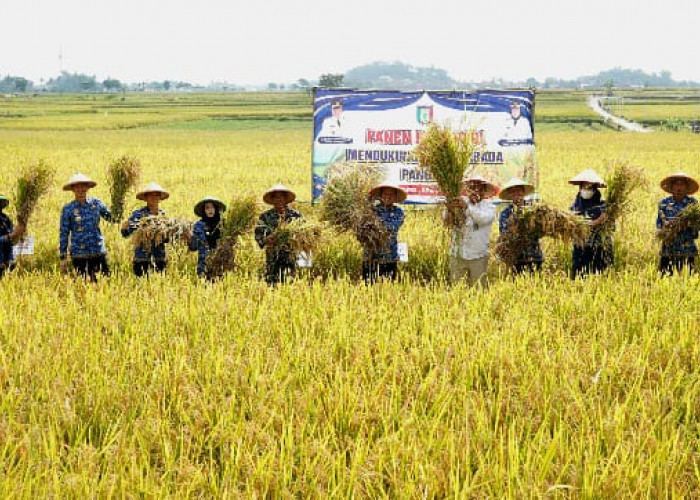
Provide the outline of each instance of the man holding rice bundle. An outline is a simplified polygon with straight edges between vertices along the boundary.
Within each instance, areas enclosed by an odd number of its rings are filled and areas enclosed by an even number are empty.
[[[99,226],[100,217],[111,223],[112,213],[100,199],[87,197],[88,190],[96,186],[96,182],[82,173],[75,173],[63,187],[63,191],[72,191],[75,199],[63,207],[60,220],[59,245],[60,264],[62,272],[67,272],[68,266],[68,252],[70,239],[70,254],[73,267],[81,276],[88,278],[93,282],[97,282],[97,272],[107,276],[110,272],[104,239]]]
[[[512,178],[506,184],[499,194],[499,199],[511,201],[511,204],[500,213],[499,220],[499,231],[501,235],[505,234],[509,231],[517,231],[517,225],[516,220],[525,205],[525,197],[533,193],[535,189],[533,185],[526,182],[520,179]],[[544,257],[539,239],[536,235],[523,235],[523,240],[527,244],[516,257],[512,264],[512,268],[515,274],[521,274],[526,271],[532,272],[541,270]]]
[[[386,183],[380,183],[372,188],[369,193],[370,197],[380,202],[374,206],[374,211],[389,235],[387,243],[383,248],[377,249],[363,248],[362,277],[365,283],[373,283],[379,278],[387,278],[393,281],[398,277],[398,232],[404,222],[405,215],[402,209],[394,204],[404,202],[408,194],[400,187]]]
[[[495,206],[488,198],[494,196],[499,188],[481,176],[471,176],[465,180],[465,196],[461,196],[454,201],[448,203],[448,207],[443,216],[447,218],[451,216],[450,208],[463,210],[465,222],[451,230],[450,259],[450,282],[455,285],[466,276],[470,285],[478,284],[487,287],[486,274],[489,256],[489,244],[491,232],[491,226],[495,218]]]
[[[697,199],[688,195],[698,192],[699,185],[697,181],[684,172],[680,171],[664,178],[660,183],[660,187],[672,195],[661,200],[658,205],[658,213],[655,227],[660,231],[671,226],[682,211],[691,206],[697,204]],[[691,274],[695,269],[695,258],[698,253],[697,245],[694,240],[698,238],[698,227],[685,227],[672,239],[663,241],[660,254],[660,270],[663,275],[673,275],[674,271],[680,271],[687,268]]]
[[[136,210],[132,213],[128,220],[121,225],[121,233],[124,238],[128,237],[137,230],[142,219],[151,216],[165,216],[165,211],[159,208],[159,203],[169,197],[169,193],[156,183],[150,183],[135,195],[137,199],[146,202],[146,206]],[[164,271],[167,265],[166,246],[167,238],[158,243],[140,244],[135,246],[134,250],[133,267],[134,274],[139,277],[147,275],[151,269],[159,273]]]
[[[11,218],[2,211],[9,205],[9,199],[0,194],[0,278],[7,271],[11,270],[14,266],[13,244],[17,242],[25,232],[25,227],[18,223],[17,226],[13,226]]]
[[[294,278],[296,272],[295,254],[289,249],[277,246],[274,234],[281,222],[289,222],[295,219],[303,219],[302,214],[289,206],[296,198],[295,193],[281,184],[277,184],[264,193],[263,198],[264,202],[274,207],[262,213],[259,218],[255,231],[255,239],[261,249],[266,249],[266,268],[265,279],[268,284],[285,283],[287,276]]]

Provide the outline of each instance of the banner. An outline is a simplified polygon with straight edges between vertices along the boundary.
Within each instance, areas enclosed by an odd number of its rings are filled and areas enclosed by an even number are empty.
[[[408,194],[407,203],[436,203],[442,199],[436,185],[425,168],[419,166],[412,152],[420,140],[421,135],[432,122],[449,127],[457,133],[470,133],[472,141],[477,147],[471,162],[471,170],[500,186],[513,176],[537,185],[533,123],[534,103],[534,91],[525,90],[437,91],[404,92],[394,91],[369,91],[338,89],[314,89],[314,135],[312,157],[312,201],[319,201],[326,183],[326,171],[335,163],[374,163],[383,165],[385,181],[400,185]]]

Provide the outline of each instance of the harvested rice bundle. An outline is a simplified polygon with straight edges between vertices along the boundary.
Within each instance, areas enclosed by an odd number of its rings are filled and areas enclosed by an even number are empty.
[[[664,227],[657,232],[658,238],[667,244],[671,244],[680,234],[682,232],[688,229],[700,230],[700,204],[694,203],[686,207],[672,220]]]
[[[373,203],[368,193],[382,178],[381,166],[368,164],[338,164],[333,166],[328,176],[329,180],[323,195],[321,210],[321,219],[331,224],[338,233],[347,232],[352,232],[362,247],[374,252],[386,245],[389,237],[389,233],[381,222],[373,208]]]
[[[274,245],[271,250],[275,253],[287,251],[296,256],[301,252],[311,253],[320,240],[323,230],[323,225],[306,221],[303,219],[298,218],[287,222],[281,221],[271,236],[274,242]]]
[[[56,171],[51,167],[41,158],[38,162],[25,167],[17,181],[16,188],[15,201],[17,209],[17,223],[26,226],[39,200],[48,190],[53,180]]]
[[[206,261],[207,268],[211,274],[218,276],[227,271],[233,270],[235,263],[235,252],[239,237],[243,235],[249,231],[254,227],[258,210],[256,199],[252,195],[244,198],[232,200],[229,205],[220,223],[221,237],[214,252],[208,255]]]
[[[135,246],[140,246],[142,249],[147,250],[166,242],[175,243],[182,241],[186,241],[185,234],[191,234],[193,224],[188,221],[170,218],[160,215],[152,215],[154,216],[143,217],[139,222],[138,227],[134,233],[133,242]]]
[[[110,188],[112,217],[115,222],[121,221],[123,217],[126,195],[128,191],[136,186],[141,174],[140,160],[135,157],[125,155],[113,160],[108,167],[108,183]]]
[[[614,231],[615,222],[628,213],[631,208],[631,201],[630,196],[633,191],[638,188],[647,186],[648,183],[641,168],[622,163],[614,166],[612,172],[606,180],[607,189],[606,208],[607,219],[604,224],[603,231]]]
[[[472,135],[470,131],[455,133],[449,126],[441,127],[433,122],[422,136],[420,142],[414,151],[420,165],[426,168],[437,183],[445,199],[449,213],[445,220],[450,227],[459,227],[465,222],[465,215],[463,211],[451,203],[459,198],[463,190],[463,180],[477,146],[471,140]]]
[[[512,225],[512,230],[500,235],[495,247],[495,255],[500,260],[510,265],[514,263],[519,255],[527,249],[531,238],[551,237],[567,242],[571,242],[577,245],[583,245],[590,235],[590,226],[582,219],[569,213],[549,206],[544,203],[524,207],[520,210],[514,213],[515,220]]]

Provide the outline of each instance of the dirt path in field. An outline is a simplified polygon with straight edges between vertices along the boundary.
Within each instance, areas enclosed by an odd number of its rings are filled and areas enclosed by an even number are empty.
[[[604,109],[601,103],[602,98],[597,96],[589,96],[588,103],[589,107],[606,120],[613,123],[626,130],[636,132],[645,133],[652,132],[652,129],[646,128],[641,125],[624,119],[611,114]]]

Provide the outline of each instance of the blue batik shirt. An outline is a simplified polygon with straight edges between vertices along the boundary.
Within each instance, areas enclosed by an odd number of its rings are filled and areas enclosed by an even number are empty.
[[[112,221],[112,214],[101,200],[87,197],[84,203],[74,200],[63,207],[60,221],[59,252],[61,258],[65,258],[67,254],[70,240],[70,255],[74,257],[93,257],[106,254],[104,239],[99,226],[101,216],[107,221]]]
[[[539,238],[528,235],[529,244],[527,248],[516,258],[516,262],[520,263],[543,262],[544,257],[539,240]],[[499,230],[500,234],[505,234],[514,221],[513,212],[514,214],[514,205],[510,204],[499,214]]]
[[[0,212],[0,268],[5,267],[14,261],[13,250],[13,244],[9,236],[9,235],[13,230],[13,225],[10,218],[4,213]]]
[[[573,204],[570,208],[573,213],[580,216],[589,221],[597,220],[606,211],[606,204],[599,190],[595,189],[594,195],[589,199],[584,199],[578,193]],[[603,225],[591,227],[591,233],[585,245],[589,247],[596,246],[612,246],[612,238],[609,233],[604,235],[603,229]]]
[[[688,228],[680,233],[670,244],[665,242],[662,244],[661,255],[667,257],[678,257],[693,256],[698,253],[697,247],[694,240],[698,238],[698,229]],[[657,229],[661,229],[666,221],[671,222],[684,209],[689,206],[697,203],[697,199],[686,195],[681,201],[676,201],[672,195],[660,201],[658,207],[658,214],[656,224]]]
[[[165,245],[166,241],[156,245],[135,245],[134,256],[134,262],[166,261],[166,252]],[[134,211],[128,220],[128,226],[126,230],[122,228],[121,233],[123,237],[127,237],[137,230],[141,219],[152,215],[147,206],[145,206]],[[166,215],[165,211],[159,208],[157,215],[162,216]]]
[[[368,249],[364,249],[363,256],[364,260],[371,260],[379,262],[395,262],[399,260],[398,251],[398,232],[404,222],[405,217],[404,212],[400,207],[393,205],[386,207],[382,204],[378,204],[373,208],[376,214],[389,233],[389,238],[384,248],[371,255]]]
[[[206,272],[206,257],[215,250],[208,244],[207,231],[208,227],[205,221],[201,220],[195,223],[193,227],[192,236],[189,246],[190,251],[198,251],[197,274],[201,276]]]

